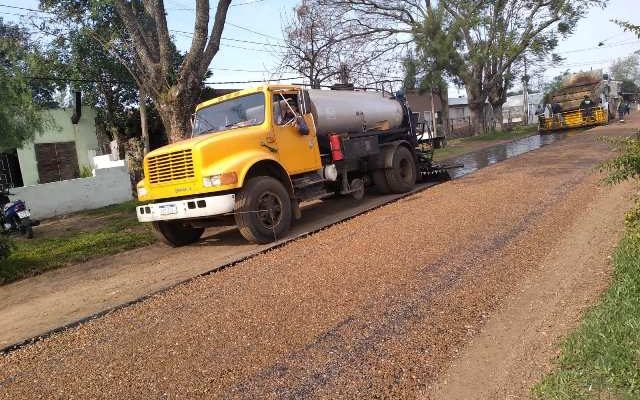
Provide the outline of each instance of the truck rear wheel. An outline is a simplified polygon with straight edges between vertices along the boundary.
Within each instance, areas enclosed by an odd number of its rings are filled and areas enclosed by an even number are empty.
[[[403,146],[398,146],[393,154],[392,167],[384,170],[387,184],[393,193],[404,193],[413,189],[416,181],[417,173],[415,161],[409,149]]]
[[[168,245],[174,247],[184,246],[198,241],[204,232],[205,228],[195,228],[187,225],[179,221],[154,221],[152,225],[155,235]]]
[[[236,203],[235,220],[242,236],[251,242],[262,244],[272,242],[283,237],[290,228],[292,216],[291,200],[287,191],[281,182],[274,178],[265,176],[258,176],[250,179],[243,189],[236,197]]]

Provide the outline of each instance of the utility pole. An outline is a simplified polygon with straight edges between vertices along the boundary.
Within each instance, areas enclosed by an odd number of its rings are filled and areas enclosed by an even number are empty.
[[[522,121],[525,126],[529,124],[529,118],[528,95],[528,82],[529,78],[527,74],[527,63],[526,52],[524,58],[524,75],[522,79],[523,87],[523,116]]]
[[[431,102],[431,114],[432,124],[433,130],[432,137],[437,137],[437,130],[436,132],[437,126],[435,113],[434,96],[434,91],[432,86],[431,88],[431,94],[430,98]]]

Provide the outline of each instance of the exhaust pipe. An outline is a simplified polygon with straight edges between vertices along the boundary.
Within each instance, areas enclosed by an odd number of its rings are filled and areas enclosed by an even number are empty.
[[[72,116],[71,115],[71,120],[72,124],[77,125],[81,117],[82,112],[81,111],[82,104],[81,103],[81,92],[79,91],[74,91],[74,95],[75,99],[74,104],[74,112]]]

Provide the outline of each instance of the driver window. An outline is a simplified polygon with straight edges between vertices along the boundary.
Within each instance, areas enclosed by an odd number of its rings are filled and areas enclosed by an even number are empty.
[[[300,115],[298,108],[297,94],[277,94],[273,96],[273,107],[274,121],[276,124],[281,126],[294,124],[296,120],[296,116]]]

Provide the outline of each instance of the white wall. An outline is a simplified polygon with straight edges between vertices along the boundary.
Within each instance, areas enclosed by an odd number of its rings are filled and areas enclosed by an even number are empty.
[[[11,188],[11,199],[23,199],[31,210],[33,218],[40,219],[78,211],[97,208],[127,201],[132,199],[130,180],[126,167],[115,167],[95,170],[95,176],[16,188]]]

